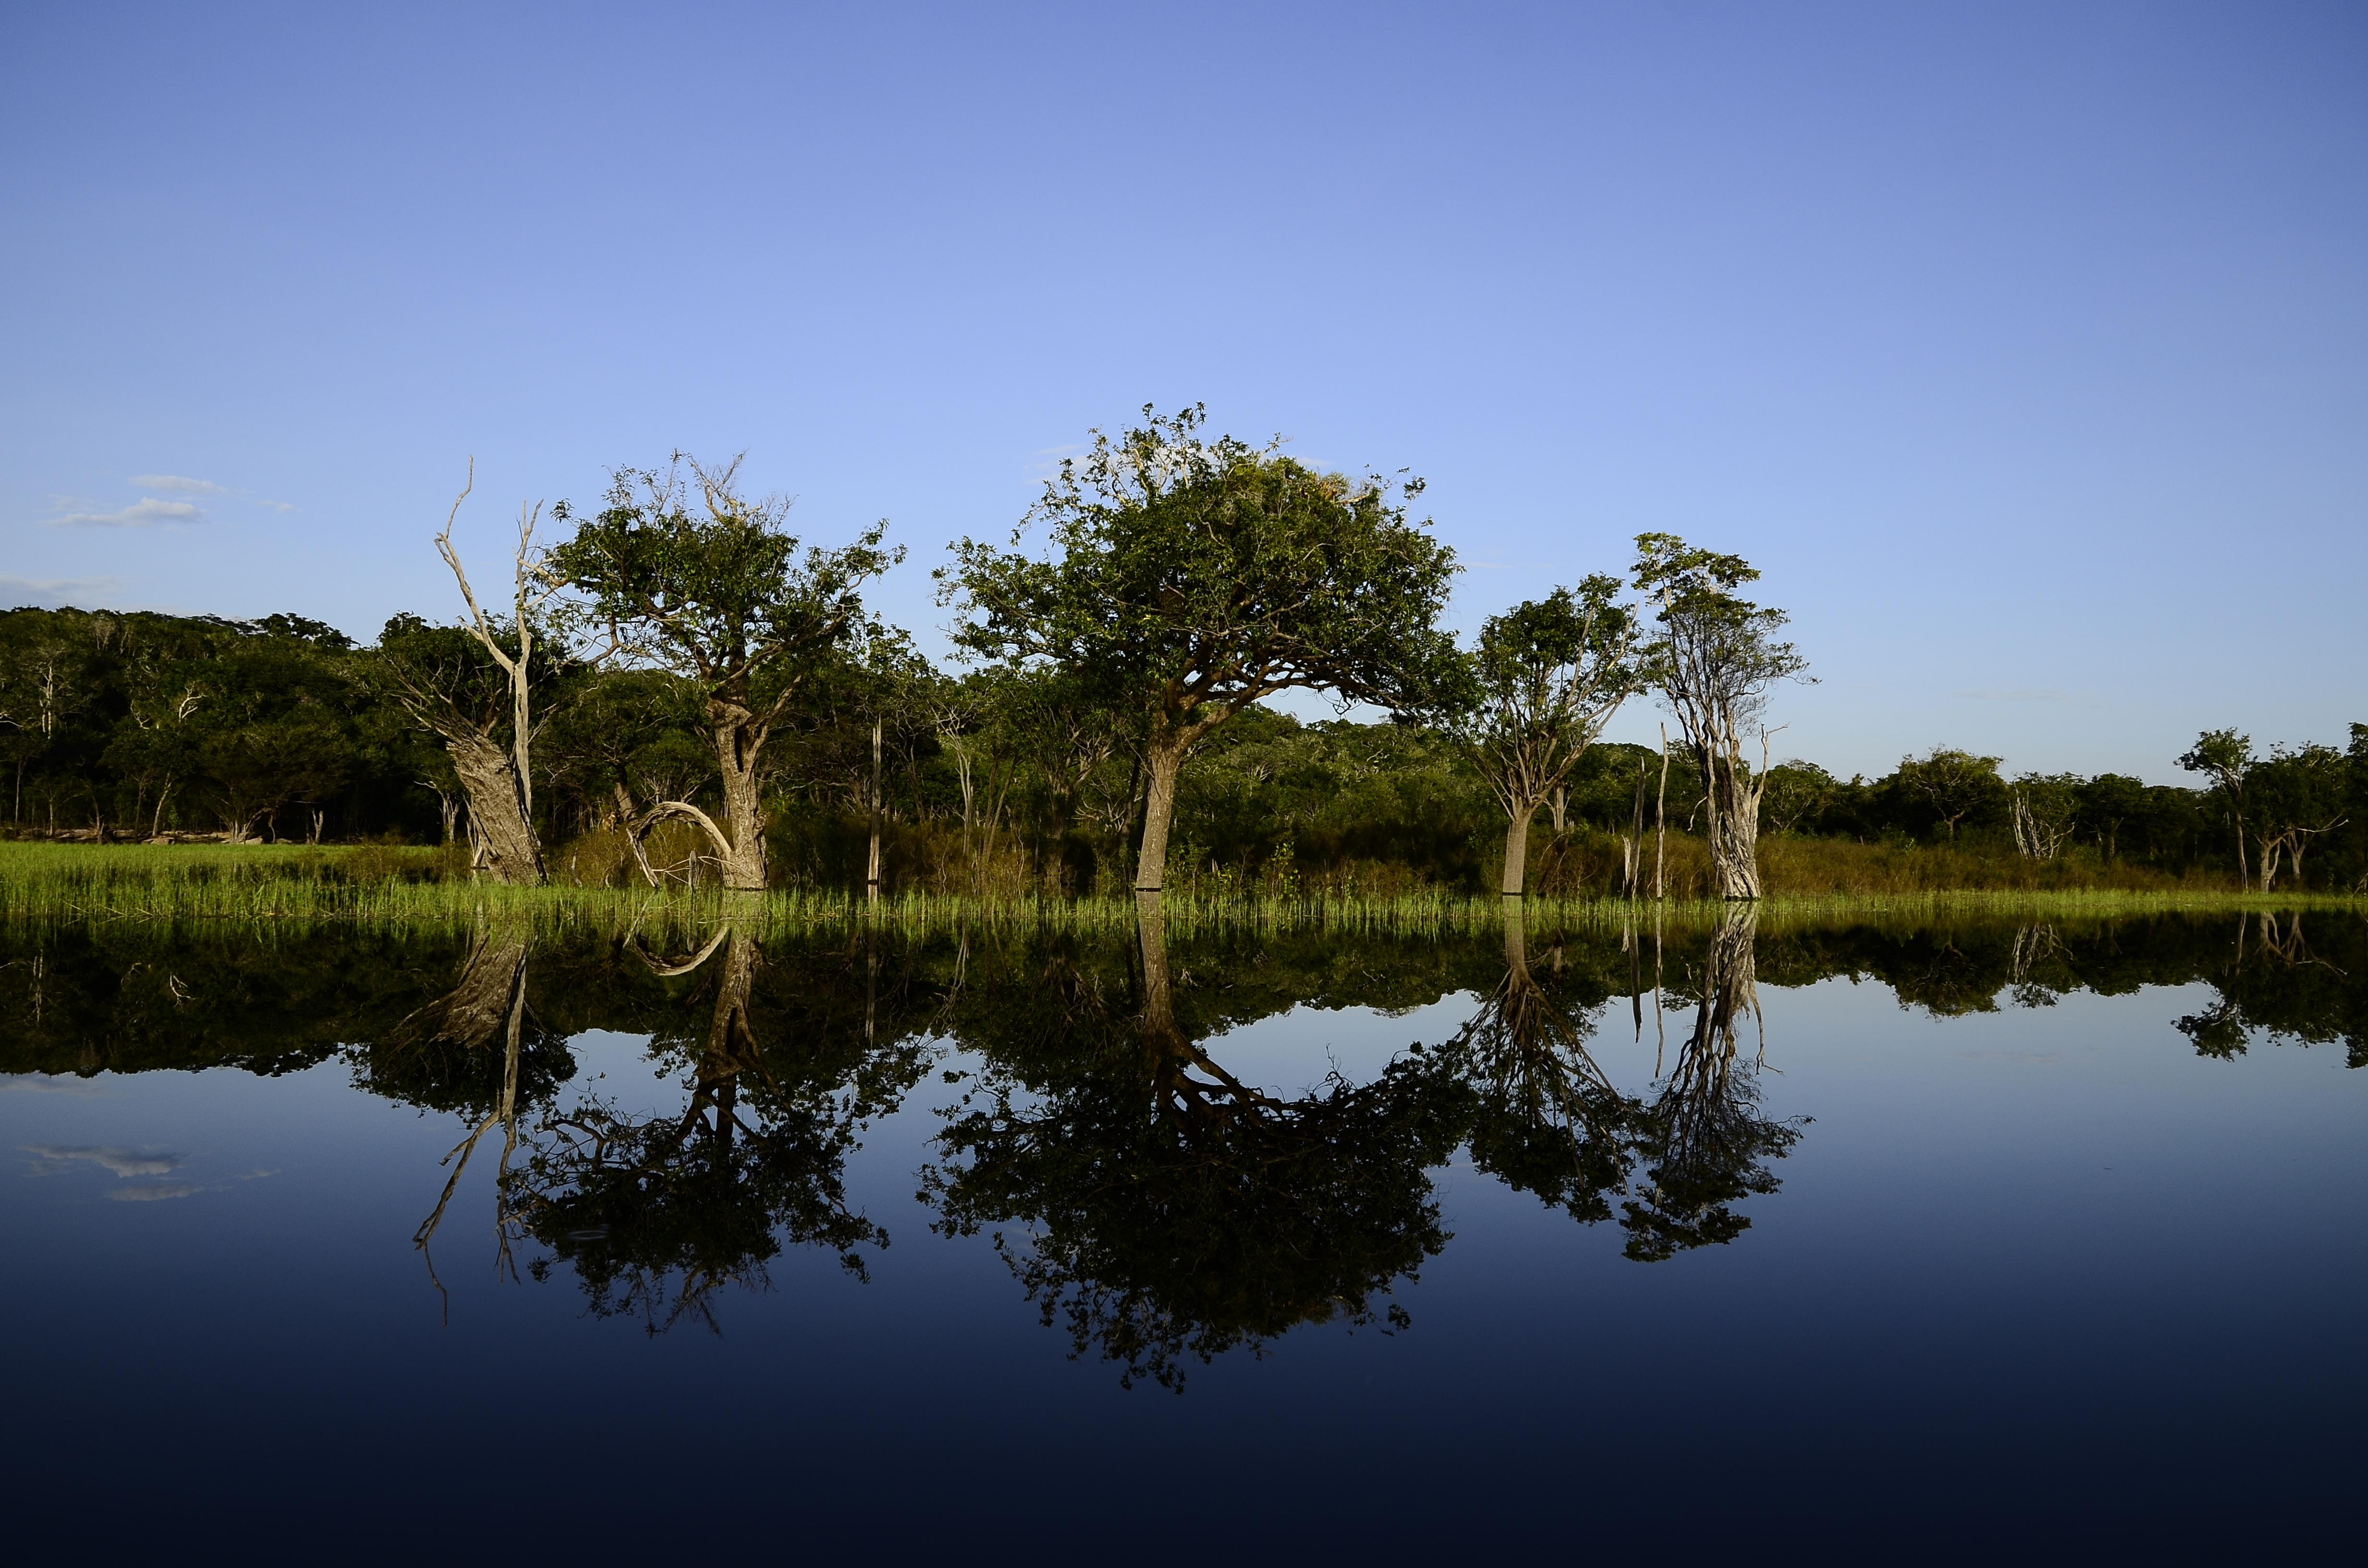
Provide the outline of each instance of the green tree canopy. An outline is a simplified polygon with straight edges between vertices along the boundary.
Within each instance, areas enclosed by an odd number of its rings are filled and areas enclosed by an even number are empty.
[[[552,565],[572,586],[576,620],[601,638],[603,655],[664,668],[697,683],[705,699],[707,724],[723,783],[724,825],[683,801],[660,802],[647,813],[689,815],[707,830],[717,846],[729,887],[761,888],[767,874],[759,770],[762,747],[810,667],[825,653],[863,640],[869,629],[860,593],[864,583],[902,558],[902,550],[883,550],[884,519],[842,548],[806,548],[783,527],[791,502],[785,497],[746,498],[735,487],[737,461],[712,469],[678,454],[666,472],[618,470],[605,506],[552,551]],[[554,515],[573,518],[564,502]]]
[[[1161,887],[1177,776],[1186,756],[1210,730],[1259,699],[1297,687],[1405,710],[1429,702],[1454,673],[1452,642],[1436,626],[1454,569],[1453,555],[1406,511],[1422,483],[1317,472],[1269,446],[1258,449],[1230,437],[1203,440],[1201,406],[1162,419],[1146,404],[1144,424],[1113,438],[1097,430],[1085,458],[1068,460],[1011,540],[1017,547],[1030,522],[1045,527],[1052,552],[1043,559],[965,539],[955,545],[956,564],[940,571],[941,598],[965,614],[955,638],[971,654],[1021,665],[1053,665],[1079,676],[1093,698],[1130,715],[1142,731],[1149,774],[1137,886]]]

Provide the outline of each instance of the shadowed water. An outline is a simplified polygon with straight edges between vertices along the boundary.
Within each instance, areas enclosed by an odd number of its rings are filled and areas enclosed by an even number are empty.
[[[0,951],[0,1145],[7,1159],[8,1473],[38,1536],[114,1549],[211,1540],[366,1556],[601,1545],[953,1551],[986,1559],[1085,1549],[1154,1560],[1490,1549],[2042,1557],[2329,1540],[2356,1481],[2368,1367],[2351,1328],[2368,1282],[2368,923],[2340,913],[1933,927],[1552,928],[1439,940],[1167,928],[1153,906],[1131,934],[764,935],[754,911],[667,938],[322,932],[270,938],[129,924],[17,935]]]

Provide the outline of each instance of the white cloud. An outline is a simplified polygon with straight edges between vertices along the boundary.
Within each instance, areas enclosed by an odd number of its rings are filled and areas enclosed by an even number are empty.
[[[58,600],[110,596],[121,586],[122,580],[115,577],[31,579],[0,575],[0,596],[27,596],[34,598]]]
[[[144,474],[132,477],[131,483],[142,488],[171,493],[220,495],[231,494],[227,488],[211,481],[168,474]]]
[[[119,1146],[78,1146],[25,1145],[24,1150],[51,1163],[39,1168],[47,1171],[62,1170],[75,1161],[87,1161],[99,1165],[120,1177],[165,1176],[184,1163],[178,1154],[144,1153]]]
[[[54,1075],[38,1073],[0,1079],[0,1093],[16,1092],[56,1093],[79,1096],[95,1096],[104,1092],[98,1085],[69,1075]],[[4,587],[11,579],[0,579],[0,587]]]
[[[143,1183],[111,1190],[107,1196],[112,1199],[123,1201],[143,1201],[184,1198],[204,1189],[199,1185],[185,1183]]]
[[[45,520],[50,527],[144,528],[162,523],[194,521],[205,516],[203,510],[192,503],[163,500],[149,497],[114,513],[85,511],[70,512]]]

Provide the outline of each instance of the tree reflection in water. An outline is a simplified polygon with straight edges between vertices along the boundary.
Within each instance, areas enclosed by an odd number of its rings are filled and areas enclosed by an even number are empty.
[[[1687,1248],[1730,1242],[1751,1223],[1731,1207],[1748,1195],[1773,1193],[1780,1184],[1762,1161],[1782,1157],[1800,1135],[1800,1124],[1770,1120],[1759,1112],[1758,1062],[1739,1062],[1736,1025],[1745,1015],[1760,1023],[1755,965],[1756,908],[1730,903],[1724,912],[1705,951],[1694,1024],[1673,1069],[1659,1083],[1639,1122],[1638,1152],[1647,1168],[1632,1199],[1622,1204],[1628,1258],[1660,1262]]]
[[[1520,905],[1508,900],[1504,926],[1505,977],[1485,999],[1451,1050],[1451,1060],[1474,1093],[1467,1142],[1476,1167],[1588,1224],[1611,1217],[1611,1198],[1625,1190],[1644,1112],[1639,1103],[1617,1090],[1587,1049],[1595,1027],[1594,1006],[1574,1006],[1564,991],[1543,983],[1527,960],[1525,915]]]
[[[690,1053],[688,1102],[678,1112],[636,1116],[593,1097],[542,1116],[522,1164],[503,1187],[505,1225],[549,1250],[529,1267],[539,1280],[561,1264],[574,1271],[596,1314],[638,1317],[653,1335],[691,1319],[716,1329],[715,1300],[725,1286],[768,1287],[767,1265],[788,1245],[828,1248],[857,1278],[868,1278],[863,1251],[888,1245],[886,1231],[848,1206],[843,1164],[870,1117],[892,1107],[926,1063],[916,1040],[880,1062],[841,1035],[809,1038],[786,1050],[765,1046],[755,1020],[757,980],[766,958],[752,933],[753,906],[726,920],[697,953],[667,960],[632,946],[652,972],[665,979],[699,975],[713,993],[706,1034]],[[858,964],[806,964],[797,978],[809,1020],[846,1027],[851,969],[860,967],[867,1019],[874,1004],[869,930]]]
[[[792,1247],[825,1247],[856,1273],[886,1237],[848,1199],[844,1162],[868,1120],[898,1105],[950,1035],[984,1059],[922,1176],[940,1232],[1010,1229],[1002,1254],[1049,1323],[1065,1324],[1074,1347],[1174,1387],[1191,1359],[1267,1344],[1302,1323],[1394,1324],[1390,1291],[1446,1242],[1427,1171],[1466,1144],[1479,1168],[1589,1223],[1617,1219],[1630,1256],[1650,1261],[1741,1234],[1747,1199],[1775,1190],[1772,1165],[1801,1133],[1761,1111],[1757,1055],[1737,1042],[1758,1021],[1756,983],[1797,987],[1839,974],[1884,983],[1905,1006],[1943,1017],[2154,986],[2209,984],[2217,997],[2185,1017],[2163,1017],[2165,1043],[2237,1063],[2265,1045],[2340,1042],[2351,1065],[2368,1063],[2368,922],[2314,910],[2108,920],[1782,923],[1736,909],[1713,930],[1673,925],[1666,959],[1600,924],[1556,935],[1516,921],[1496,938],[1396,938],[1329,929],[1212,930],[1173,940],[1155,905],[1122,943],[1043,928],[938,943],[919,933],[768,934],[761,904],[734,904],[674,958],[617,941],[490,925],[456,948],[439,932],[325,928],[253,934],[117,922],[0,932],[0,1073],[94,1075],[219,1068],[277,1075],[342,1059],[360,1089],[456,1118],[456,1145],[421,1193],[423,1252],[450,1234],[461,1171],[497,1167],[497,1263],[575,1275],[598,1312],[630,1314],[655,1330],[689,1318],[712,1324],[724,1286],[764,1286],[768,1264]],[[1224,1029],[1303,1005],[1400,1013],[1455,994],[1481,994],[1479,1013],[1447,1048],[1406,1052],[1374,1082],[1281,1096],[1223,1065]],[[572,1092],[572,1038],[595,1028],[650,1037],[653,1058],[677,1067],[681,1098],[659,1114]],[[1600,1065],[1600,1008],[1623,996],[1641,1032],[1665,971],[1692,1006],[1641,1093],[1622,1093]]]
[[[416,1101],[442,1100],[452,1109],[483,1094],[484,1114],[469,1135],[444,1157],[452,1171],[433,1210],[412,1237],[449,1315],[449,1296],[435,1270],[431,1243],[478,1144],[497,1123],[505,1131],[496,1183],[506,1182],[515,1147],[527,1018],[526,980],[529,941],[522,928],[502,927],[477,931],[454,988],[399,1024],[390,1049],[373,1054],[369,1062],[373,1085],[383,1092],[401,1085]],[[508,1227],[495,1223],[499,1267],[509,1268]],[[496,1062],[499,1077],[487,1083]],[[556,1054],[566,1056],[563,1040]]]
[[[1268,1342],[1303,1323],[1405,1325],[1403,1309],[1375,1302],[1447,1242],[1425,1168],[1443,1161],[1460,1140],[1463,1093],[1437,1056],[1416,1048],[1363,1087],[1333,1076],[1322,1092],[1286,1099],[1241,1083],[1178,1027],[1160,900],[1147,894],[1139,900],[1133,1018],[1096,1005],[1110,993],[1053,975],[1036,993],[1065,1010],[1070,1050],[1054,1055],[1027,1049],[1042,1032],[1020,1013],[972,1008],[962,1040],[990,1056],[985,1108],[957,1110],[939,1140],[946,1161],[924,1173],[924,1197],[938,1204],[939,1232],[961,1235],[1015,1221],[1027,1229],[1023,1240],[995,1232],[995,1244],[1047,1325],[1064,1324],[1076,1358],[1091,1352],[1119,1366],[1124,1385],[1146,1378],[1180,1391],[1188,1366],[1242,1346],[1258,1354]],[[978,1038],[975,1024],[987,1017],[1020,1026],[1019,1042]]]

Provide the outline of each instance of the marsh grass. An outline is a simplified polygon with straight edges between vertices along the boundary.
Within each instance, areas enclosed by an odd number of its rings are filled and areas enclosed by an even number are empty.
[[[724,918],[765,931],[803,931],[873,921],[915,936],[969,927],[1017,927],[1087,934],[1132,928],[1133,898],[964,897],[932,893],[898,893],[871,910],[848,893],[792,889],[754,895],[687,885],[514,887],[470,879],[465,863],[447,851],[393,846],[114,846],[0,843],[0,923],[16,927],[112,922],[207,923],[289,927],[332,924],[448,929],[495,923],[583,934],[706,930]],[[2216,890],[2036,890],[1778,895],[1757,906],[1762,931],[1839,923],[1946,925],[1967,920],[2102,920],[2180,913],[2341,908],[2368,914],[2368,898],[2326,894],[2244,895]],[[1474,935],[1501,928],[1503,900],[1433,891],[1381,895],[1326,892],[1170,892],[1164,907],[1175,931],[1329,928],[1354,935]],[[1702,900],[1634,901],[1600,897],[1530,899],[1523,913],[1534,928],[1600,932],[1693,929],[1716,923],[1725,906]]]

